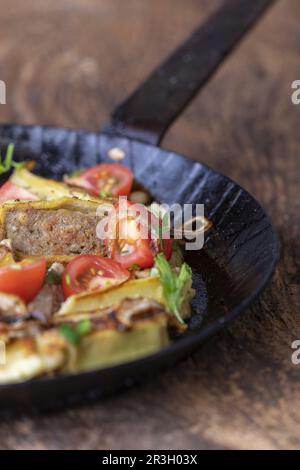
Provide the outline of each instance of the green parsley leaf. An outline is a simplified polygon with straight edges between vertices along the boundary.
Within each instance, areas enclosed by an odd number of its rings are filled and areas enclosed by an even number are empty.
[[[160,247],[160,251],[163,252],[164,252],[164,244],[163,233],[163,229],[162,224],[159,223],[159,228],[158,226],[159,233]]]
[[[60,334],[69,342],[74,345],[78,345],[78,344],[80,340],[80,336],[77,331],[67,324],[61,324],[59,330]]]
[[[70,178],[77,177],[81,175],[82,172],[83,171],[78,169],[76,170],[71,174],[70,173]]]
[[[71,284],[71,278],[69,274],[66,274],[65,279],[67,285],[70,286]]]
[[[68,341],[72,344],[76,346],[79,344],[81,337],[89,333],[90,333],[92,327],[89,319],[85,319],[87,320],[83,320],[76,325],[76,327],[73,327],[68,324],[62,324],[59,329],[60,334]]]
[[[163,289],[163,294],[168,306],[170,313],[174,315],[180,323],[185,323],[181,316],[181,307],[184,300],[184,289],[187,283],[191,280],[192,276],[192,271],[189,265],[185,263],[182,265],[178,276],[176,273],[175,273],[163,254],[158,254],[155,261],[155,265],[158,270],[161,282]]]
[[[130,271],[136,271],[141,270],[141,266],[138,264],[133,264],[127,269]]]
[[[13,144],[9,144],[7,148],[6,156],[4,161],[4,165],[9,169],[10,169],[12,165],[14,149],[14,145]]]
[[[12,163],[12,167],[15,169],[17,169],[24,168],[27,164],[27,163],[23,161],[24,162],[17,162],[13,161]]]
[[[109,198],[113,197],[113,194],[112,193],[107,191],[101,190],[99,194],[100,197],[105,198]]]
[[[91,323],[92,322],[88,319],[84,320],[81,320],[83,321],[79,322],[76,328],[77,333],[81,336],[85,335],[91,332],[91,327],[92,329]]]
[[[164,242],[166,238],[169,238],[168,236],[166,237],[165,234],[169,235],[170,233],[170,213],[165,210],[157,203],[152,203],[149,209],[157,219],[157,220],[154,224],[153,230],[157,233],[159,240],[159,248],[160,252],[164,252]]]
[[[3,159],[0,152],[0,175],[5,173],[9,171],[13,168],[21,168],[27,164],[24,162],[16,162],[13,160],[14,146],[13,144],[9,144],[7,148],[6,155],[4,159],[3,161]]]
[[[58,285],[61,283],[62,275],[56,271],[52,270],[49,270],[46,277],[46,283],[50,285]]]

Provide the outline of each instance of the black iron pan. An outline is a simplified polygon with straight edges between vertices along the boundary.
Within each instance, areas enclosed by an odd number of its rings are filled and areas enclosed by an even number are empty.
[[[115,111],[110,125],[101,133],[38,126],[4,125],[0,127],[0,145],[4,146],[11,142],[15,142],[17,158],[21,160],[35,158],[40,174],[58,179],[77,168],[89,167],[101,162],[110,161],[111,149],[121,149],[125,156],[123,163],[132,169],[138,181],[150,190],[157,201],[168,203],[204,203],[207,217],[213,222],[213,228],[208,234],[204,248],[186,257],[192,267],[197,294],[194,303],[194,314],[190,322],[188,333],[158,353],[145,358],[103,370],[51,378],[42,378],[27,382],[0,387],[0,411],[6,413],[60,407],[101,396],[131,384],[178,360],[195,349],[208,337],[222,328],[246,309],[268,283],[275,268],[279,255],[279,246],[276,234],[269,218],[256,200],[235,182],[203,165],[189,160],[184,157],[157,147],[165,131],[179,113],[206,82],[217,67],[266,8],[271,4],[272,0],[227,0],[221,8],[202,26]]]

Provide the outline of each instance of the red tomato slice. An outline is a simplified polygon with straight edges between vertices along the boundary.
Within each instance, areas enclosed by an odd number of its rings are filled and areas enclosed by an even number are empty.
[[[38,200],[38,197],[37,197],[27,190],[19,187],[12,183],[9,180],[1,186],[0,191],[0,202],[5,202],[9,200]]]
[[[161,243],[157,234],[151,228],[151,215],[147,208],[139,204],[135,204],[129,201],[124,201],[124,205],[121,213],[119,202],[115,207],[115,211],[111,213],[108,220],[108,224],[105,242],[110,256],[124,267],[129,268],[136,264],[143,269],[151,268],[154,264],[156,254],[161,251]],[[172,253],[172,240],[168,239],[163,239],[163,250],[168,260]]]
[[[117,164],[102,164],[81,173],[80,176],[76,177],[67,178],[66,182],[71,185],[79,186],[87,190],[94,195],[99,196],[101,192],[114,195],[112,196],[126,196],[130,194],[132,187],[134,175],[130,169],[124,166]]]
[[[6,267],[0,268],[0,292],[11,294],[18,296],[28,303],[36,296],[43,285],[46,273],[46,259],[42,259],[37,261],[22,261]]]
[[[66,266],[62,279],[62,284],[65,298],[86,291],[97,291],[112,285],[118,285],[129,279],[131,273],[126,269],[125,269],[113,260],[94,255],[80,255],[75,258]]]

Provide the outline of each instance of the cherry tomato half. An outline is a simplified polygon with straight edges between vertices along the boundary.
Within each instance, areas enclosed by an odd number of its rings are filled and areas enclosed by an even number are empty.
[[[71,185],[82,187],[94,195],[98,196],[102,193],[106,194],[110,194],[114,196],[126,196],[130,194],[132,187],[134,177],[132,171],[127,167],[117,164],[101,164],[82,173],[77,177],[71,177],[66,179],[66,182]]]
[[[62,279],[62,284],[65,298],[86,291],[97,291],[112,285],[118,285],[128,280],[130,276],[130,272],[113,260],[94,255],[79,255],[70,262],[65,268]]]
[[[156,254],[163,250],[167,259],[169,259],[172,253],[172,239],[163,239],[163,247],[161,247],[161,242],[158,235],[151,228],[151,215],[147,208],[139,204],[135,204],[129,201],[123,201],[124,205],[120,210],[120,203],[116,204],[115,209],[109,216],[105,242],[110,256],[124,267],[129,268],[136,264],[143,269],[149,268],[153,267]]]
[[[0,268],[0,292],[11,294],[18,296],[28,303],[36,296],[43,285],[46,273],[46,260],[44,259],[34,261],[25,260],[2,268]]]
[[[37,197],[27,190],[23,188],[19,187],[12,183],[9,180],[1,186],[0,191],[0,203],[7,202],[5,201],[12,200],[38,200],[38,197]]]

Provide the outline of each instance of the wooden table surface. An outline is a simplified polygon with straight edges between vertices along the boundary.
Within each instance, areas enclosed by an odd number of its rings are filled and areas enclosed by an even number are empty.
[[[300,338],[299,197],[300,108],[291,103],[291,83],[300,77],[299,59],[300,39],[300,0],[280,0],[223,66],[210,83],[172,128],[163,142],[163,146],[200,160],[235,179],[260,200],[275,222],[282,242],[282,260],[271,284],[251,309],[228,329],[212,339],[194,355],[159,376],[157,380],[90,406],[32,418],[24,417],[12,420],[2,420],[0,424],[0,447],[18,449],[75,449],[181,448],[292,449],[300,447],[300,368],[291,364],[291,341]],[[96,130],[107,120],[110,112],[135,86],[221,2],[209,0],[38,0],[0,0],[0,79],[7,82],[7,105],[0,105],[0,122],[17,121],[24,123],[39,123]]]

